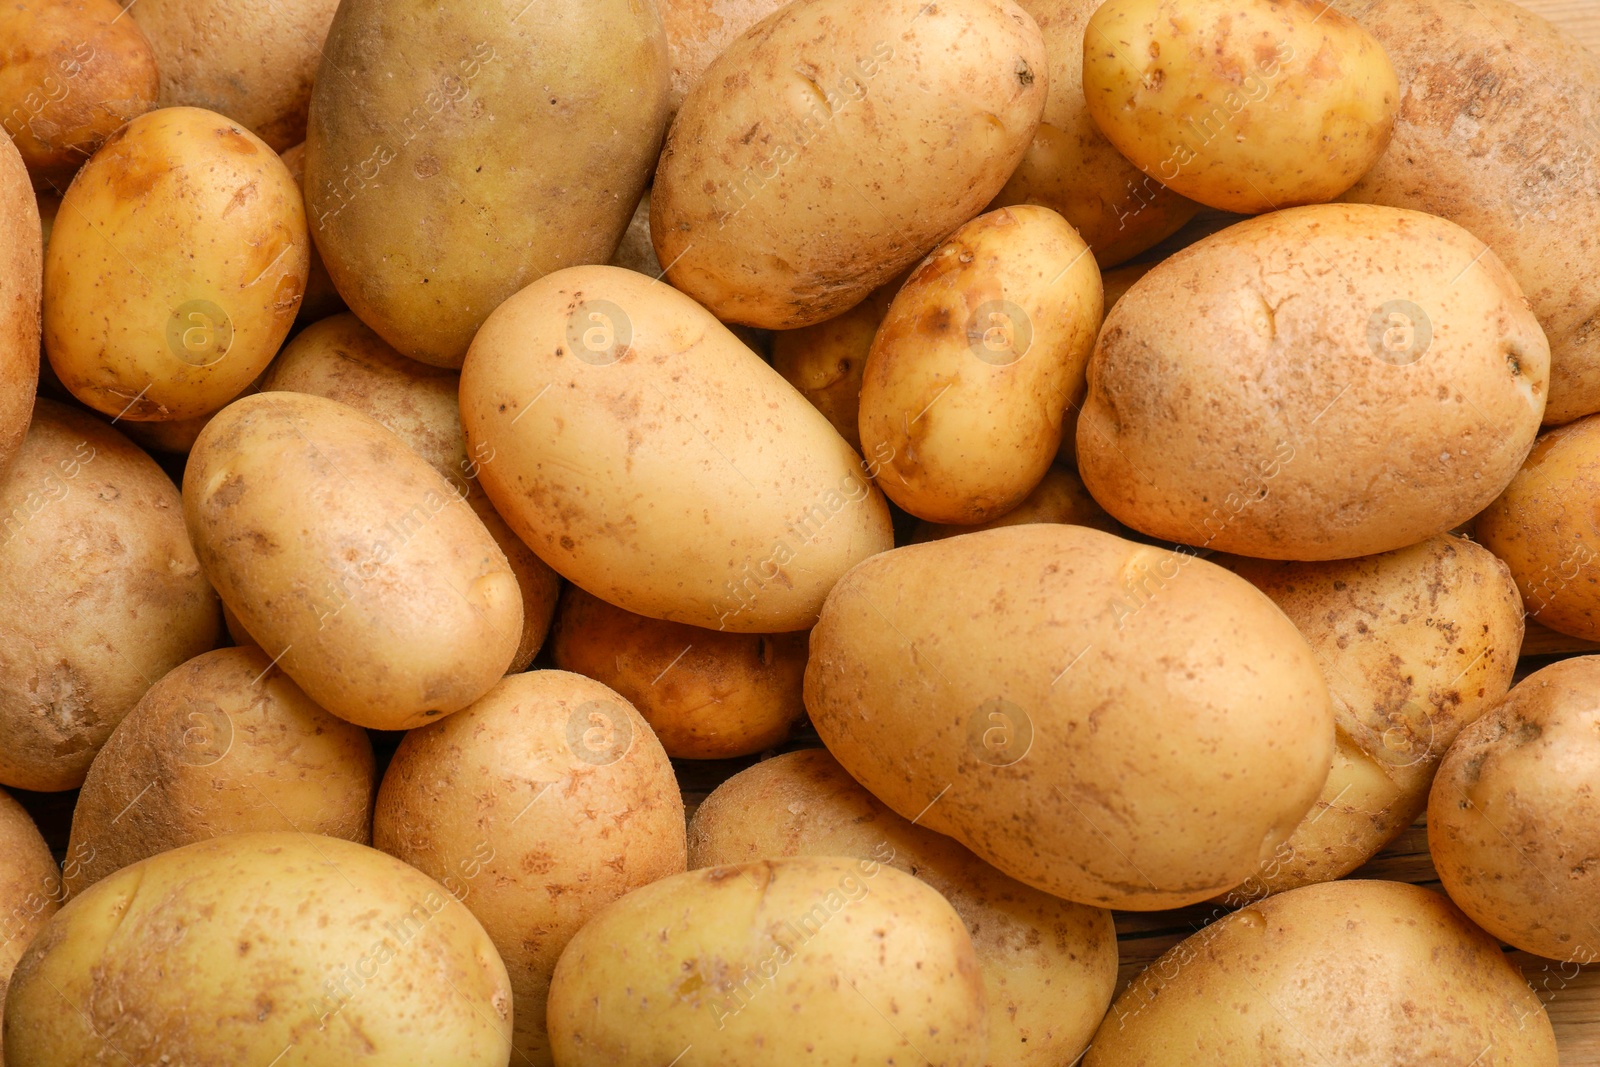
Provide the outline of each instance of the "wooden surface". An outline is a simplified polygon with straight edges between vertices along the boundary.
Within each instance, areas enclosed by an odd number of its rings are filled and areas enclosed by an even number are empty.
[[[1600,0],[1519,0],[1521,6],[1538,14],[1555,24],[1592,49],[1600,52]]]

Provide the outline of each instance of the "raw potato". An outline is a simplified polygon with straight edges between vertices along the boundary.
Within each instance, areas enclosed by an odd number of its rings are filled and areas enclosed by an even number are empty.
[[[0,143],[0,476],[16,457],[27,431],[39,377],[42,236],[39,203],[30,191],[28,176],[17,150],[8,142]]]
[[[556,667],[593,678],[617,691],[642,714],[670,757],[696,759],[721,759],[757,753],[781,744],[804,713],[802,685],[808,645],[807,633],[759,634],[727,633],[647,618],[615,607],[573,586],[565,592],[551,644]]]
[[[970,939],[952,907],[927,884],[874,860],[797,857],[689,872],[638,889],[600,912],[567,944],[552,982],[549,1012],[551,1043],[560,1067],[660,1067],[691,1048],[695,1064],[805,1064],[809,1067],[879,1067],[924,1062],[945,1067],[976,1067],[983,1062],[988,1020],[982,977]]]
[[[1170,257],[1133,286],[1107,317],[1088,370],[1089,391],[1078,426],[1078,468],[1089,491],[1116,519],[1150,536],[1257,558],[1311,560],[1350,558],[1405,547],[1456,527],[1485,507],[1513,477],[1536,436],[1547,388],[1548,346],[1514,281],[1483,243],[1450,222],[1400,209],[1336,203],[1288,210],[1239,223]]]
[[[1546,424],[1562,424],[1600,410],[1600,199],[1593,178],[1600,127],[1600,56],[1536,15],[1506,0],[1360,0],[1340,6],[1384,44],[1406,88],[1391,148],[1347,195],[1348,199],[1415,209],[1451,219],[1487,243],[1521,285],[1548,337],[1552,355]]]
[[[310,700],[258,647],[215,649],[181,665],[154,684],[113,733],[90,768],[73,813],[68,853],[81,859],[65,877],[66,892],[73,897],[112,872],[168,849],[227,834],[269,830],[321,834],[367,844],[371,839],[371,806],[376,785],[372,746],[364,730],[334,717]],[[161,787],[146,791],[153,779]]]
[[[982,972],[989,1009],[988,1067],[1059,1067],[1075,1062],[1108,1008],[1116,982],[1118,953],[1110,912],[1060,900],[1015,882],[942,835],[916,827],[887,808],[853,780],[824,749],[783,754],[739,773],[719,786],[697,810],[689,828],[691,869],[799,855],[840,856],[877,861],[914,875],[942,893],[966,925]]]
[[[609,264],[645,274],[652,278],[659,278],[663,272],[660,264],[656,259],[649,232],[649,216],[650,194],[648,188],[640,199]]]
[[[471,455],[495,455],[480,468],[480,482],[514,531],[558,572],[589,592],[634,613],[707,628],[764,634],[808,629],[833,583],[855,563],[892,545],[886,502],[870,484],[858,458],[820,414],[703,308],[667,285],[619,268],[593,265],[549,274],[497,308],[474,340],[461,379],[461,414]]]
[[[868,18],[857,0],[799,0],[745,33],[715,60],[681,107],[665,142],[652,193],[651,224],[655,249],[671,283],[725,321],[786,330],[821,322],[853,307],[978,212],[999,192],[1029,144],[1044,105],[1047,79],[1044,45],[1034,21],[1011,0],[877,0]]]
[[[987,213],[961,227],[920,264],[896,296],[871,346],[861,388],[859,422],[863,452],[886,457],[875,474],[878,486],[901,508],[929,522],[975,524],[990,521],[1015,508],[1039,483],[1057,455],[1065,410],[1082,396],[1084,370],[1103,316],[1099,272],[1082,239],[1061,216],[1046,208],[1025,205]]]
[[[1507,567],[1484,547],[1459,537],[1440,535],[1413,547],[1360,559],[1315,563],[1286,563],[1212,557],[1262,590],[1291,619],[1318,655],[1336,708],[1336,745],[1331,772],[1308,816],[1265,866],[1229,895],[1229,903],[1245,903],[1260,896],[1347,875],[1410,827],[1425,809],[1434,773],[1459,732],[1500,701],[1510,687],[1524,633],[1521,601]]]
[[[1582,964],[1600,963],[1600,862],[1600,791],[1600,657],[1589,656],[1557,662],[1525,678],[1502,703],[1461,733],[1438,771],[1428,807],[1428,844],[1443,887],[1473,921],[1498,938],[1535,955]]]
[[[306,197],[314,237],[336,287],[352,311],[403,354],[430,364],[459,368],[474,334],[494,308],[540,276],[576,264],[605,262],[613,255],[652,170],[667,120],[668,62],[661,24],[653,4],[629,0],[585,0],[581,3],[532,4],[519,13],[499,5],[441,5],[429,0],[344,0],[334,18],[313,96],[306,145]]]
[[[439,724],[407,734],[385,775],[374,823],[374,844],[438,880],[480,920],[506,964],[515,1001],[514,1062],[546,1067],[552,1062],[545,1027],[545,1005],[551,974],[566,943],[599,910],[632,890],[685,870],[684,811],[671,765],[643,719],[627,702],[598,682],[560,671],[538,671],[505,679],[471,707]]]
[[[1089,494],[1075,470],[1058,465],[1051,467],[1035,489],[1016,507],[998,518],[982,524],[966,526],[918,522],[910,543],[920,543],[999,527],[1038,523],[1060,523],[1084,526],[1123,537],[1128,531],[1100,507]]]
[[[15,1067],[62,1067],[103,1062],[268,1064],[274,1057],[304,1067],[401,1067],[422,1063],[466,1067],[506,1067],[510,1053],[512,999],[505,969],[478,921],[438,884],[392,857],[341,839],[294,833],[250,833],[215,838],[161,854],[106,877],[59,911],[24,955],[11,984],[4,1029],[8,1060]]]
[[[1090,116],[1113,145],[1147,175],[1180,194],[1216,209],[1249,214],[1332,200],[1350,188],[1383,154],[1393,131],[1400,98],[1398,77],[1381,44],[1356,21],[1327,3],[1304,0],[1109,0],[1091,16],[1083,36],[1083,90]]]
[[[522,608],[516,579],[489,533],[443,477],[376,420],[344,404],[311,395],[268,391],[238,400],[213,418],[194,445],[185,471],[184,516],[198,556],[221,596],[258,643],[315,702],[344,720],[377,729],[411,729],[472,704],[504,674],[522,637]]]
[[[1557,1067],[1557,1046],[1543,1005],[1497,945],[1440,895],[1410,884],[1355,879],[1304,887],[1227,915],[1175,946],[1143,973],[1114,1003],[1084,1061],[1084,1067],[1188,1067],[1200,1063],[1222,1067],[1432,1067],[1450,1063],[1478,1067]]]
[[[1151,911],[1198,902],[1239,884],[1288,837],[1317,796],[1333,758],[1333,710],[1314,653],[1276,606],[1241,578],[1187,554],[1136,544],[1076,525],[1024,525],[986,531],[886,552],[856,567],[832,590],[812,635],[804,698],[819,736],[852,775],[898,814],[953,837],[1011,877],[1058,897],[1104,907]]]
[[[8,986],[15,966],[36,933],[56,911],[62,896],[61,877],[49,848],[27,812],[10,795],[0,790],[0,1012],[4,1008]],[[4,1062],[4,1043],[0,1040],[0,1063]]]
[[[699,83],[710,64],[750,27],[785,5],[788,0],[656,0],[664,28],[670,63],[670,111],[676,113],[688,93]]]
[[[825,415],[837,431],[858,453],[862,451],[859,430],[859,400],[867,359],[874,337],[904,279],[897,279],[871,293],[864,301],[838,316],[807,327],[774,333],[771,364],[788,382]]]
[[[344,304],[334,287],[320,254],[313,243],[310,247],[308,276],[297,319],[302,324],[314,322],[344,310]],[[290,172],[296,186],[304,190],[305,180],[305,147],[302,141],[281,154],[281,158]]]
[[[40,399],[19,457],[0,487],[3,533],[0,537],[0,784],[29,790],[62,791],[80,786],[96,752],[156,678],[220,643],[221,627],[217,601],[183,529],[180,493],[154,461],[110,427],[86,413]]]
[[[236,396],[266,367],[293,323],[307,280],[309,247],[301,195],[288,169],[266,144],[219,114],[185,107],[152,111],[123,126],[82,169],[66,193],[45,258],[44,340],[51,364],[65,386],[84,404],[111,416],[132,421],[187,420],[216,411]]]

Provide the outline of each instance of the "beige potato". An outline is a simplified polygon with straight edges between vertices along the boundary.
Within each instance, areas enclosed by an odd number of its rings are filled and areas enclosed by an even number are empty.
[[[657,0],[669,54],[671,83],[670,110],[674,113],[680,108],[685,97],[699,83],[710,64],[740,36],[762,19],[784,6],[787,0]]]
[[[470,708],[442,722],[406,735],[384,777],[374,821],[374,844],[439,881],[481,921],[506,964],[515,1001],[514,1061],[546,1067],[551,1061],[544,1006],[557,960],[571,937],[605,906],[633,890],[685,870],[684,811],[671,765],[643,718],[615,692],[594,681],[561,671],[537,671],[505,679]]]
[[[809,628],[834,581],[856,562],[893,544],[887,508],[853,452],[821,415],[704,309],[668,286],[624,269],[593,265],[548,274],[496,309],[475,339],[461,378],[461,414],[470,454],[496,457],[480,466],[479,481],[513,530],[557,572],[601,599],[647,617],[742,633],[775,633]]]
[[[30,192],[27,174],[17,150],[9,144],[0,144],[0,474],[4,473],[21,448],[27,429],[39,378],[40,331],[39,322],[42,268],[42,232],[38,202]]]
[[[309,249],[309,261],[307,281],[296,321],[303,324],[314,322],[345,310],[345,306],[334,286],[319,252],[313,242]],[[303,141],[279,154],[295,183],[303,192],[305,185],[305,147]]]
[[[7,990],[15,966],[36,933],[56,911],[62,898],[61,877],[49,848],[27,812],[10,795],[0,790],[0,1012],[4,1009]],[[4,1043],[0,1039],[0,1057],[4,1056]]]
[[[998,518],[976,525],[956,525],[919,522],[914,529],[910,543],[915,544],[1001,527],[1037,523],[1057,523],[1083,526],[1122,536],[1128,531],[1100,507],[1089,494],[1073,469],[1058,465],[1051,467],[1037,486],[1019,505]]]
[[[17,461],[0,485],[0,773],[0,785],[31,790],[60,791],[81,786],[95,753],[153,682],[179,664],[216,646],[222,634],[217,602],[182,525],[180,494],[164,472],[144,453],[97,418],[41,398]]]
[[[904,279],[897,279],[873,291],[864,301],[838,316],[810,326],[774,333],[771,364],[788,382],[825,415],[837,431],[858,453],[862,451],[859,430],[859,399],[867,360],[873,339]]]
[[[1457,527],[1486,506],[1512,478],[1536,436],[1548,384],[1548,345],[1514,280],[1482,242],[1452,223],[1415,212],[1362,205],[1332,204],[1287,210],[1239,223],[1170,257],[1139,281],[1109,313],[1088,368],[1089,391],[1077,429],[1078,469],[1091,494],[1115,518],[1150,536],[1257,558],[1307,560],[1349,558],[1402,548]]]
[[[969,936],[949,903],[920,880],[876,861],[830,857],[795,857],[689,872],[638,889],[603,910],[568,943],[551,985],[549,1020],[553,1052],[561,1067],[654,1067],[678,1056],[683,1066],[744,1063],[804,1063],[818,1067],[883,1067],[923,1061],[948,1067],[975,1067],[982,1063],[989,1022],[982,977]]]
[[[1048,78],[1043,41],[1033,20],[1011,0],[880,0],[867,18],[856,0],[799,0],[746,32],[715,60],[683,102],[666,139],[652,192],[651,225],[655,249],[670,282],[723,320],[772,329],[792,329],[822,322],[856,305],[973,216],[999,192],[1027,148],[1044,106]]]
[[[1083,1050],[1108,1007],[1116,982],[1118,951],[1110,912],[1053,898],[1002,875],[950,839],[907,822],[869,794],[823,749],[787,753],[757,764],[723,783],[699,806],[689,827],[690,868],[714,867],[796,855],[839,856],[878,861],[918,877],[943,895],[968,927],[991,1011],[986,1064],[990,1067],[1056,1067],[1073,1062]]]
[[[185,467],[184,517],[201,564],[243,626],[312,700],[343,720],[378,729],[410,729],[470,705],[504,675],[522,636],[522,607],[515,575],[482,523],[429,463],[369,416],[329,399],[298,393],[266,392],[243,398],[218,413],[201,433]]]

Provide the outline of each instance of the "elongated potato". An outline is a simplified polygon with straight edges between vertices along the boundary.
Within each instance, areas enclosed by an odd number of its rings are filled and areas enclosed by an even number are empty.
[[[48,846],[26,811],[8,794],[0,789],[0,1012],[4,1009],[8,986],[16,964],[37,932],[56,911],[63,896],[60,873]],[[0,1039],[0,1057],[4,1056],[4,1043]]]
[[[42,268],[42,236],[39,203],[30,192],[27,174],[17,150],[9,144],[0,144],[0,475],[5,471],[17,454],[26,434],[39,378],[40,312]]]
[[[1051,467],[1035,489],[1017,506],[998,518],[977,525],[956,525],[921,522],[915,527],[910,543],[920,543],[999,527],[1039,523],[1059,523],[1083,526],[1122,536],[1128,531],[1095,502],[1073,469],[1057,465]]]

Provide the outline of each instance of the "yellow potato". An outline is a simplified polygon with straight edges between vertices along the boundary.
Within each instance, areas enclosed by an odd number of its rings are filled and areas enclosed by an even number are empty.
[[[688,93],[700,82],[707,68],[734,40],[759,21],[785,5],[788,0],[657,0],[669,54],[671,83],[670,110],[675,113]]]
[[[39,317],[42,268],[42,237],[39,205],[29,190],[28,177],[16,148],[0,142],[0,475],[10,464],[23,444],[39,379]]]
[[[862,452],[859,429],[859,400],[867,359],[874,337],[904,279],[900,277],[872,292],[864,301],[840,315],[811,326],[774,332],[771,365],[793,386],[827,417],[830,423],[857,452]]]
[[[28,814],[10,795],[0,790],[0,1012],[4,1009],[8,985],[15,966],[36,933],[56,911],[62,898],[61,877],[49,848]],[[0,1057],[4,1056],[4,1045],[0,1042]]]
[[[1126,529],[1102,509],[1088,493],[1074,470],[1059,465],[1052,466],[1037,486],[1019,505],[998,518],[976,525],[955,525],[918,522],[909,543],[916,544],[999,527],[1039,523],[1057,523],[1084,526],[1121,536],[1127,533]]]
[[[313,322],[345,310],[344,303],[335,289],[320,254],[313,243],[309,250],[309,263],[307,280],[297,319],[301,324]],[[297,187],[304,189],[305,147],[303,141],[280,154]]]

